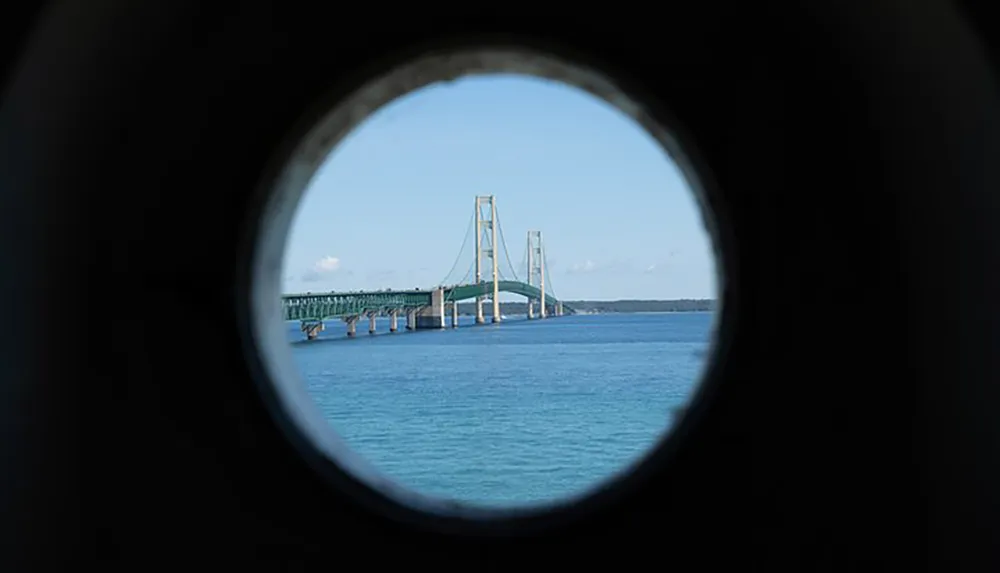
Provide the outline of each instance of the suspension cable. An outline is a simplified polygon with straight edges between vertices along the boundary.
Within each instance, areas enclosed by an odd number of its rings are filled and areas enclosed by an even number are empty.
[[[463,284],[471,282],[471,277],[475,263],[474,259],[470,264],[470,265],[464,276],[458,281],[458,284]],[[454,291],[453,288],[445,299],[446,302],[452,300],[454,295]]]
[[[521,282],[510,260],[508,251],[505,239],[503,233],[503,228],[501,223],[500,225],[499,213],[496,216],[497,219],[496,224],[500,232],[500,236],[505,256],[512,273],[514,280],[518,282]]]
[[[552,296],[558,300],[552,284],[549,271],[549,267],[547,259],[547,253],[543,250],[542,255],[544,263],[544,267],[545,281],[547,287]]]
[[[463,241],[462,245],[452,267],[442,280],[437,284],[446,285],[448,279],[455,270],[461,258],[468,240],[475,218],[478,214],[474,214],[470,219]]]
[[[528,267],[527,263],[530,246],[526,241],[525,247],[522,253],[522,259],[519,263],[520,268],[527,268],[527,273],[526,282],[531,280],[531,276],[532,270]]]
[[[473,278],[473,273],[475,264],[475,260],[470,262],[469,268],[461,280],[468,284],[472,282]]]

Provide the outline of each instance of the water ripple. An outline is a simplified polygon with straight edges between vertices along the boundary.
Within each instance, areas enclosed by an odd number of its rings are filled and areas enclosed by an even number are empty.
[[[570,317],[530,323],[365,337],[342,343],[332,338],[342,325],[331,321],[321,341],[293,345],[293,353],[309,392],[335,429],[379,470],[412,489],[456,500],[491,505],[529,504],[581,493],[636,461],[659,438],[672,420],[671,409],[689,400],[705,362],[712,315],[700,313]],[[302,337],[295,324],[288,325],[290,342]]]

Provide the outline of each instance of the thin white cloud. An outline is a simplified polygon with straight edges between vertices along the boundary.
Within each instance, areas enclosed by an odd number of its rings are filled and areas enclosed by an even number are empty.
[[[340,270],[341,263],[339,258],[331,256],[325,256],[314,263],[312,267],[303,274],[302,279],[303,282],[316,282],[322,280],[327,275],[331,274]]]
[[[326,256],[314,263],[313,270],[320,273],[336,272],[340,267],[340,261],[338,257]]]
[[[582,263],[577,263],[572,266],[569,270],[569,272],[574,273],[583,273],[592,272],[598,269],[598,265],[591,260],[587,260]]]
[[[637,273],[642,271],[642,267],[636,268],[630,261],[614,259],[608,261],[598,262],[588,259],[583,262],[574,264],[565,270],[566,274],[580,274],[589,273],[598,274]]]

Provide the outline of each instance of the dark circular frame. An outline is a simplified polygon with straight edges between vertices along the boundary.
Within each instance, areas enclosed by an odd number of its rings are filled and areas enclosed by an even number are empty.
[[[388,518],[444,533],[503,534],[549,528],[606,506],[669,465],[677,443],[697,428],[698,420],[722,385],[724,357],[729,348],[737,314],[734,305],[738,274],[736,248],[723,202],[707,167],[687,133],[666,108],[626,74],[590,55],[530,43],[504,44],[458,42],[398,54],[358,74],[317,99],[317,105],[306,112],[277,147],[260,180],[257,204],[245,226],[243,264],[237,275],[237,313],[244,321],[244,346],[249,365],[269,411],[295,448],[333,487]],[[399,97],[432,84],[465,76],[502,73],[519,74],[560,81],[584,90],[616,107],[644,128],[677,165],[694,196],[711,239],[716,263],[718,306],[714,317],[712,342],[699,384],[679,420],[638,461],[578,494],[547,503],[506,508],[483,507],[432,497],[400,486],[372,467],[337,435],[306,392],[284,336],[279,302],[284,250],[297,207],[315,173],[335,146],[372,113]]]

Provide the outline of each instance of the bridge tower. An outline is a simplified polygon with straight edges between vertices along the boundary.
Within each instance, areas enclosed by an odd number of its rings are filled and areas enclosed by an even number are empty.
[[[527,283],[529,285],[537,286],[541,292],[540,299],[539,318],[546,318],[545,293],[545,285],[544,281],[545,273],[544,260],[545,262],[541,231],[528,231],[527,239],[528,241],[528,251],[527,262],[528,266]],[[534,300],[528,300],[528,319],[534,319]]]
[[[476,236],[475,263],[475,281],[477,285],[483,281],[483,257],[489,257],[492,264],[492,323],[500,322],[499,301],[499,280],[497,250],[497,232],[495,196],[476,196],[475,212],[476,218],[475,232]],[[483,314],[483,296],[476,296],[476,323],[481,324],[485,322]],[[490,231],[489,239],[485,240],[483,231],[485,227]],[[483,208],[485,203],[487,207],[485,214]],[[486,249],[484,243],[488,243]]]

